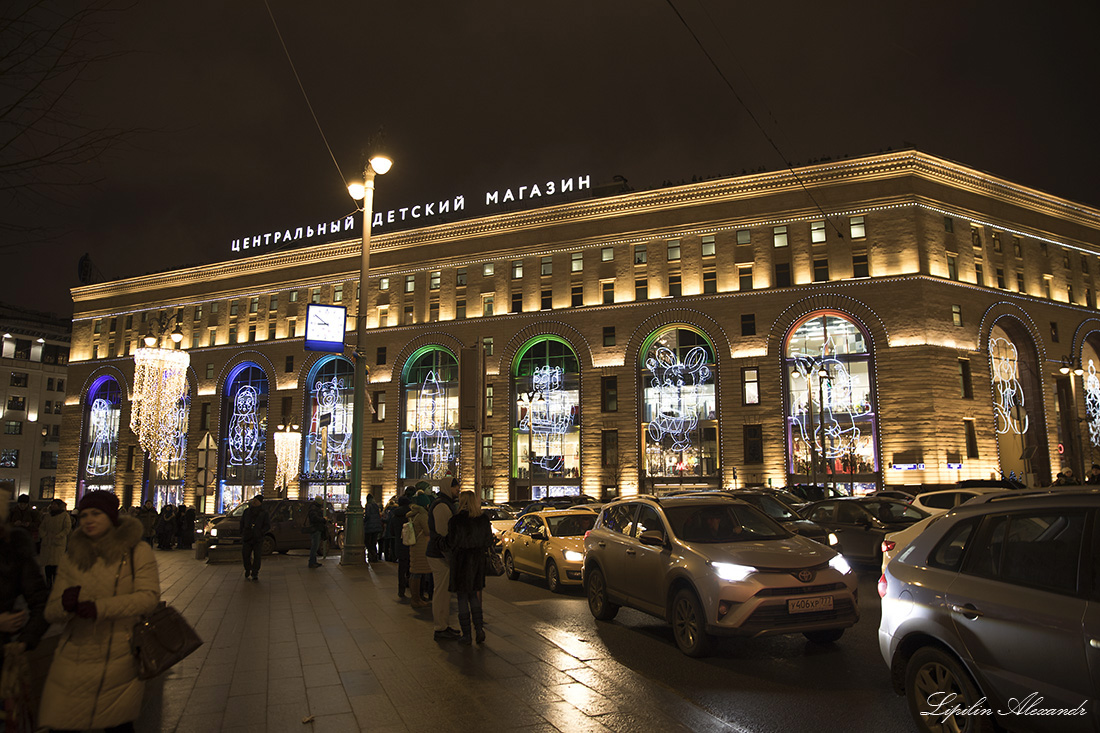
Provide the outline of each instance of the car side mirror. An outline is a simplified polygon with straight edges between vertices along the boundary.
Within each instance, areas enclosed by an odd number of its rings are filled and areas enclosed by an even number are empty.
[[[532,534],[532,538],[538,540],[543,541],[548,539],[547,535],[543,529],[539,529]]]
[[[639,536],[639,540],[643,545],[652,546],[663,546],[665,542],[664,533],[660,530],[648,530],[643,532]]]

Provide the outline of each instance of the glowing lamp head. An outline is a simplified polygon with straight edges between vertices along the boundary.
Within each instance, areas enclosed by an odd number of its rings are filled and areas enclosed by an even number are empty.
[[[369,165],[377,174],[382,175],[386,174],[392,166],[392,159],[383,154],[376,154],[370,158]]]
[[[179,325],[177,325],[170,335],[172,341],[178,344],[183,340],[183,334],[181,329]]]
[[[150,333],[144,337],[144,342],[147,347],[152,348],[157,345],[157,339],[154,335]]]
[[[363,183],[359,182],[353,182],[348,185],[348,192],[353,199],[357,201],[362,200],[365,196],[365,187]]]
[[[1073,371],[1076,376],[1082,376],[1084,372],[1083,368],[1079,366],[1076,366]]]

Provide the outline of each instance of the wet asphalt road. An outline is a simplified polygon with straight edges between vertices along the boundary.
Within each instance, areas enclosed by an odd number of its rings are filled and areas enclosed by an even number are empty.
[[[598,622],[590,616],[582,589],[570,586],[561,594],[550,594],[542,580],[523,575],[518,581],[489,577],[487,592],[516,604],[556,628],[603,647],[620,662],[648,678],[662,682],[687,699],[736,728],[755,733],[799,733],[803,731],[874,731],[883,733],[916,731],[903,700],[890,687],[887,670],[878,649],[879,600],[875,586],[879,573],[869,568],[860,570],[859,596],[862,619],[835,644],[822,646],[810,644],[800,634],[750,639],[721,639],[709,658],[689,659],[677,649],[669,626],[655,618],[624,607],[612,622]]]

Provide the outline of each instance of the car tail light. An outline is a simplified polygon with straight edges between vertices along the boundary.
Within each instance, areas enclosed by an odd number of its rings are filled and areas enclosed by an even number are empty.
[[[878,581],[877,587],[880,598],[884,598],[887,592],[887,587],[888,585],[886,576],[884,572]]]
[[[583,536],[585,540],[586,539],[590,536],[591,530],[586,530]]]
[[[881,549],[884,554],[891,552],[896,548],[896,542],[889,540],[884,540],[881,544]]]

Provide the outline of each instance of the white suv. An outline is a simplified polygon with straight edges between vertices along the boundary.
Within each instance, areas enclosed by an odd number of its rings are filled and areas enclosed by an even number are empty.
[[[591,613],[599,620],[610,620],[624,604],[671,622],[677,646],[688,656],[705,656],[715,635],[759,635],[801,633],[814,643],[828,643],[839,639],[844,629],[858,622],[857,580],[844,558],[832,548],[788,531],[747,502],[726,496],[700,493],[661,498],[642,496],[616,501],[604,506],[594,528],[586,535],[583,579]]]

